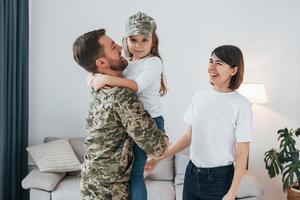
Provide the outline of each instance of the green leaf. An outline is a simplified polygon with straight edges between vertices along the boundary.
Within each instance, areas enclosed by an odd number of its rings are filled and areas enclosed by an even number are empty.
[[[265,153],[264,163],[265,161],[265,167],[267,170],[270,177],[272,178],[279,174],[282,171],[283,167],[280,161],[279,160],[279,155],[274,148],[270,150]]]
[[[277,133],[278,135],[279,146],[279,150],[274,149],[268,150],[270,151],[265,152],[264,163],[265,161],[265,167],[267,170],[270,177],[273,178],[281,173],[282,177],[283,189],[287,191],[288,187],[296,181],[300,184],[300,150],[296,148],[296,137],[300,136],[300,128],[296,129],[296,130],[284,128],[285,129],[279,129]]]
[[[299,128],[295,131],[295,135],[298,137],[300,134],[300,128]]]
[[[296,160],[298,161],[291,162],[284,167],[282,175],[283,187],[285,191],[295,180],[294,177],[295,174],[298,182],[299,180],[300,182],[300,160]]]
[[[288,133],[288,129],[286,128],[282,129],[279,129],[277,133],[280,134],[284,133]]]
[[[292,130],[288,131],[288,129],[284,129],[284,131],[279,135],[278,139],[280,142],[280,149],[281,151],[284,155],[285,158],[289,152],[294,151],[295,151],[295,147],[296,141],[294,140]]]

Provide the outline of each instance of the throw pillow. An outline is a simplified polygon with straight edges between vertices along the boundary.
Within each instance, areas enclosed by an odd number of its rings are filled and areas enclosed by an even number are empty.
[[[27,150],[30,154],[37,165],[41,173],[42,172],[67,172],[71,171],[80,170],[81,165],[78,159],[72,149],[67,139],[60,139],[44,144],[36,145],[28,147]]]
[[[48,191],[52,191],[54,190],[56,186],[65,175],[65,173],[42,173],[37,170],[33,170],[26,176],[22,182],[22,187],[25,189],[35,188],[44,190]]]

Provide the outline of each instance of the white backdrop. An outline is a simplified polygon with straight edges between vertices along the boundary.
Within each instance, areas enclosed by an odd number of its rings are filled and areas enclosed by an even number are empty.
[[[167,0],[163,1],[155,0],[150,1],[142,0],[123,1],[109,0],[31,0],[30,57],[30,103],[29,140],[30,144],[41,143],[43,138],[47,136],[68,137],[79,137],[86,136],[84,122],[88,107],[89,99],[89,89],[86,83],[87,73],[73,62],[71,46],[76,37],[85,32],[103,27],[114,40],[119,43],[124,33],[126,18],[138,11],[145,12],[156,19],[158,26],[158,33],[160,40],[160,48],[168,83],[169,91],[167,96],[163,97],[164,113],[167,131],[173,141],[179,138],[186,128],[182,120],[183,114],[195,90],[209,88],[207,69],[207,65],[210,53],[216,47],[223,44],[231,44],[239,46],[244,54],[246,68],[245,75],[245,82],[260,82],[265,85],[270,103],[263,105],[253,105],[254,117],[254,140],[251,145],[250,166],[250,171],[256,175],[265,190],[264,200],[282,200],[286,196],[283,192],[280,178],[272,180],[268,178],[264,165],[263,158],[264,152],[277,144],[277,129],[284,127],[295,128],[300,125],[300,86],[299,82],[300,72],[299,62],[300,48],[300,28],[299,24],[300,12],[300,2],[296,0],[281,1],[263,0],[242,1],[238,0],[216,1],[201,0],[187,1]]]

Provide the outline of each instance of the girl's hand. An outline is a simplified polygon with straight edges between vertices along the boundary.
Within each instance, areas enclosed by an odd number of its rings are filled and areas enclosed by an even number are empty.
[[[95,91],[96,91],[102,88],[106,85],[107,85],[108,79],[109,76],[97,73],[98,74],[94,74],[91,81],[91,85]]]

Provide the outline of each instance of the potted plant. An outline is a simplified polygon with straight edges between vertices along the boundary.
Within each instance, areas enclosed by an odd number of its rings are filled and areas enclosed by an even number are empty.
[[[266,152],[264,160],[265,164],[265,168],[266,168],[270,177],[272,178],[280,174],[282,175],[283,190],[288,192],[288,200],[300,199],[300,162],[299,158],[300,150],[296,148],[296,139],[300,134],[300,128],[296,129],[296,130],[284,128],[277,131],[279,144],[279,149],[272,149]]]

